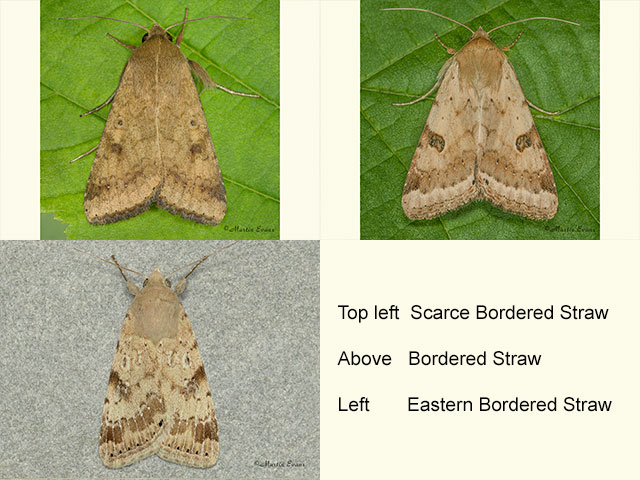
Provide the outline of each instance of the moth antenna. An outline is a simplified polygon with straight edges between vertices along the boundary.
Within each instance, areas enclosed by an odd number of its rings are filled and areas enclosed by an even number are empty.
[[[471,28],[464,24],[456,20],[438,13],[430,10],[417,8],[384,8],[383,11],[400,10],[404,10],[419,11],[429,13],[451,21],[462,26],[473,33],[476,33]]]
[[[117,262],[115,263],[111,261],[107,260],[104,259],[98,256],[86,251],[72,247],[75,250],[79,252],[96,258],[99,260],[117,267],[120,269],[122,274],[122,270],[125,270],[140,276],[145,279],[148,278],[144,275],[138,272],[131,269],[125,267],[121,267]]]
[[[170,276],[179,271],[192,265],[194,265],[190,272],[183,277],[185,279],[194,271],[197,266],[211,256],[223,250],[232,246],[239,241],[235,241],[230,244],[226,245],[198,260],[189,264],[183,266],[175,270],[166,276],[165,275],[165,279],[169,278]]]
[[[178,22],[164,29],[166,31],[176,26],[186,23],[212,18],[234,19],[243,20],[247,20],[251,19],[247,17],[242,17],[222,16],[206,16],[208,17],[203,17],[195,19],[184,20],[180,22]]]
[[[145,27],[141,25],[136,23],[123,20],[100,16],[88,16],[84,17],[65,17],[59,18],[59,20],[68,19],[105,19],[130,24],[138,27],[141,28],[150,34],[150,30]]]
[[[580,24],[570,21],[562,19],[550,17],[531,17],[529,18],[523,19],[510,22],[496,27],[488,31],[487,34],[488,34],[500,28],[511,25],[531,20],[550,20],[562,22],[570,24],[577,26],[580,26]]]

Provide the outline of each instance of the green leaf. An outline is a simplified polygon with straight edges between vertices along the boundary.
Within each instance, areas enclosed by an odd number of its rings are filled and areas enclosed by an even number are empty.
[[[81,2],[45,0],[41,4],[41,213],[54,213],[57,219],[67,224],[66,233],[71,239],[278,239],[279,233],[279,3],[260,0],[201,0],[197,2],[142,0],[118,1],[89,0]],[[185,6],[190,6],[189,18],[217,15],[249,17],[249,20],[209,19],[187,24],[181,48],[183,53],[203,66],[215,82],[233,90],[258,94],[262,98],[249,98],[231,95],[219,89],[202,91],[201,98],[227,190],[228,210],[223,222],[216,226],[200,225],[154,207],[141,215],[109,225],[91,226],[84,216],[83,197],[94,154],[69,165],[70,160],[98,144],[105,124],[108,107],[81,119],[79,115],[104,102],[115,90],[130,51],[106,37],[107,32],[128,44],[139,45],[144,31],[134,26],[102,19],[60,20],[58,17],[105,16],[137,23],[148,28],[156,23],[166,27],[183,20]],[[175,27],[170,31],[175,37],[181,27]]]
[[[466,2],[407,0],[371,0],[361,3],[361,239],[598,239],[599,233],[599,3],[594,1],[513,0]],[[406,107],[391,106],[395,102],[407,102],[424,94],[435,84],[438,71],[450,56],[433,37],[436,31],[444,44],[458,50],[470,39],[470,32],[457,24],[424,12],[408,11],[380,11],[391,7],[427,8],[466,24],[475,31],[481,26],[486,30],[512,21],[536,16],[555,17],[577,22],[580,26],[545,20],[536,20],[505,27],[492,33],[493,40],[500,46],[509,45],[522,30],[522,37],[507,54],[515,70],[524,93],[532,103],[546,110],[561,112],[553,116],[532,112],[551,164],[559,196],[559,209],[555,218],[547,221],[534,221],[504,212],[486,202],[476,202],[432,220],[411,221],[404,214],[401,204],[402,189],[411,160],[427,118],[435,92],[425,101]]]

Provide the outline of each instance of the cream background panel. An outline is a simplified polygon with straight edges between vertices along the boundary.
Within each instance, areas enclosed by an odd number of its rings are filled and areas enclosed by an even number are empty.
[[[639,394],[637,344],[640,331],[637,306],[637,273],[640,268],[640,255],[637,242],[410,242],[361,242],[325,242],[322,246],[321,269],[321,429],[322,473],[325,478],[423,478],[454,479],[627,478],[636,467],[638,413],[637,400]],[[496,350],[543,355],[539,367],[408,367],[408,350],[427,352],[477,353]],[[555,305],[556,315],[561,304],[610,309],[608,320],[474,320],[475,305],[541,307]],[[558,397],[558,413],[478,413],[474,402],[480,395],[497,399]],[[420,413],[407,411],[408,396],[474,400],[473,413]],[[360,326],[354,320],[340,320],[339,303],[355,306],[400,306],[400,320],[365,320]],[[472,308],[472,320],[411,320],[409,309],[413,305]],[[568,396],[613,401],[611,413],[571,413],[560,411],[560,399]],[[394,360],[390,367],[336,366],[341,352],[390,354]],[[371,413],[338,412],[338,396],[349,400],[369,396]]]

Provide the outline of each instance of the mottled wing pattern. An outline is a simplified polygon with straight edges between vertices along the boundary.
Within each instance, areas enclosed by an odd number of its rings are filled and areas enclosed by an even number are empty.
[[[170,43],[161,61],[166,63],[159,70],[158,84],[161,91],[161,98],[179,98],[180,102],[164,102],[159,109],[159,133],[163,147],[162,152],[162,167],[164,174],[164,182],[158,194],[157,204],[172,213],[197,222],[215,225],[222,220],[226,212],[226,193],[220,169],[200,99],[187,61],[177,46]]]
[[[155,140],[155,124],[153,110],[153,89],[144,88],[146,82],[141,82],[141,77],[143,65],[135,50],[124,69],[91,170],[84,197],[85,215],[91,224],[104,224],[118,221],[141,213],[149,208],[162,181],[162,174],[159,163],[159,147]]]
[[[443,68],[444,75],[410,166],[403,190],[402,205],[406,215],[412,219],[429,219],[461,206],[473,199],[477,194],[474,176],[477,146],[473,137],[475,113],[474,106],[478,103],[468,101],[468,95],[476,95],[474,91],[463,92],[459,72],[459,63],[454,55]],[[451,125],[457,125],[455,132],[451,130]]]
[[[176,303],[178,322],[176,335],[162,338],[157,344],[151,339],[137,335],[143,323],[134,318],[136,308],[135,303],[126,316],[116,350],[105,401],[100,434],[100,455],[105,465],[114,468],[121,467],[156,453],[166,460],[197,467],[209,467],[216,463],[218,455],[218,430],[214,407],[202,360],[188,317],[180,305]]]
[[[555,185],[549,163],[526,100],[511,65],[503,52],[482,29],[478,29],[470,41],[445,64],[441,83],[407,176],[402,197],[403,210],[410,219],[432,218],[457,208],[474,199],[485,199],[506,211],[534,219],[549,219],[556,214],[558,202]]]
[[[167,460],[197,467],[209,467],[216,463],[219,448],[217,423],[211,394],[205,373],[203,363],[190,322],[184,310],[180,307],[177,338],[164,339],[158,344],[159,355],[163,363],[163,375],[160,381],[161,394],[165,401],[168,422],[161,438],[161,447],[157,454]]]
[[[503,59],[501,79],[497,93],[491,97],[487,96],[483,98],[483,118],[487,135],[482,154],[478,161],[478,180],[481,196],[506,211],[535,219],[550,219],[556,214],[558,203],[555,183],[548,159],[535,125],[526,99],[517,80],[515,72],[506,56],[502,54]]]
[[[126,315],[117,345],[104,404],[100,434],[100,456],[107,467],[115,468],[124,466],[153,454],[160,448],[160,436],[166,423],[166,411],[165,402],[161,395],[159,360],[156,346],[148,340],[133,334],[133,325],[135,321],[130,310]]]

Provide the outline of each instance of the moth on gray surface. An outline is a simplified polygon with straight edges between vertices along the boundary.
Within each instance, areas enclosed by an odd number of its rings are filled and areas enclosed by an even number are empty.
[[[481,27],[476,31],[461,23],[432,11],[412,8],[389,8],[383,10],[412,10],[431,13],[459,24],[471,31],[474,36],[458,51],[439,43],[452,55],[439,72],[437,82],[431,90],[416,100],[398,105],[410,105],[426,98],[434,89],[438,90],[407,174],[402,196],[402,206],[407,217],[413,220],[433,218],[460,207],[474,200],[487,200],[505,211],[538,220],[553,218],[557,212],[558,200],[555,183],[548,158],[530,112],[529,106],[548,114],[558,113],[541,110],[528,102],[523,93],[513,68],[504,52],[510,49],[519,37],[509,46],[499,47],[489,38],[489,33],[503,26],[534,19],[556,20],[577,25],[573,22],[545,17],[537,17],[511,22],[485,32]]]
[[[84,212],[90,224],[108,224],[140,214],[154,204],[172,213],[199,223],[216,225],[224,218],[227,207],[226,191],[215,151],[193,76],[201,79],[205,87],[217,87],[232,94],[253,97],[258,95],[236,92],[214,83],[204,68],[194,61],[186,59],[179,47],[183,37],[186,23],[209,18],[239,19],[235,17],[214,16],[188,20],[188,8],[184,20],[165,29],[156,24],[150,30],[135,23],[104,17],[76,17],[72,19],[100,18],[133,24],[147,31],[140,46],[127,45],[108,34],[113,40],[133,51],[123,71],[117,89],[103,104],[84,114],[88,116],[113,101],[100,142],[95,148],[79,156],[75,160],[97,150],[84,196]],[[183,28],[173,44],[168,29],[181,24]]]
[[[157,268],[146,278],[141,289],[125,277],[125,270],[140,276],[144,275],[119,265],[112,255],[113,262],[102,260],[117,266],[126,282],[128,290],[135,297],[125,317],[117,345],[105,398],[100,433],[99,453],[105,466],[112,468],[122,467],[154,454],[166,460],[194,467],[210,467],[216,463],[219,449],[218,428],[212,397],[201,357],[192,327],[178,297],[185,290],[186,278],[211,254],[164,277]],[[169,276],[190,265],[194,265],[172,291]]]

